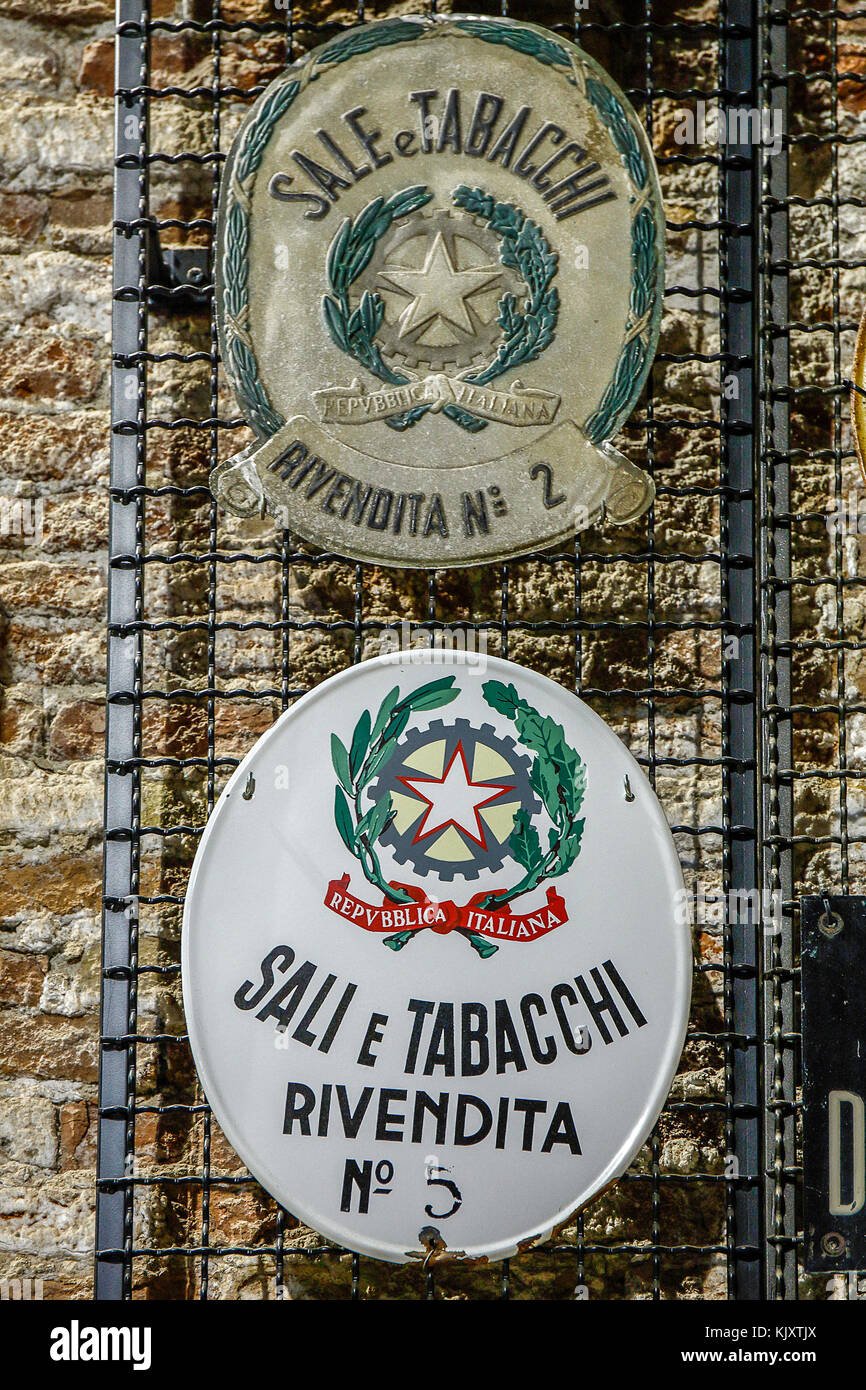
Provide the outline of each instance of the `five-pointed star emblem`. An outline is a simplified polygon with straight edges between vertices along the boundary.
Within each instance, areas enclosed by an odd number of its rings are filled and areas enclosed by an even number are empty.
[[[514,788],[510,785],[473,782],[470,777],[462,742],[458,742],[454,751],[440,778],[398,776],[398,780],[428,804],[414,836],[413,844],[453,825],[483,849],[487,849],[484,827],[479,816],[480,810]]]
[[[398,318],[398,329],[401,337],[422,332],[436,318],[442,319],[453,328],[470,335],[476,332],[466,300],[494,283],[501,274],[501,266],[494,264],[464,269],[456,268],[443,233],[438,230],[428,249],[423,266],[419,269],[400,266],[387,266],[382,273],[383,280],[402,293],[411,296],[411,301]]]

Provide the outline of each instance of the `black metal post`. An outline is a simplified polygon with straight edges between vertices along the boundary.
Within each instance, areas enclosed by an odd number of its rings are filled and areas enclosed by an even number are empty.
[[[764,921],[765,984],[764,988],[766,1148],[767,1297],[777,1299],[797,1297],[795,1179],[788,1170],[795,1150],[794,1016],[793,783],[787,770],[793,767],[791,728],[791,520],[789,409],[788,211],[787,12],[761,0],[760,19],[761,53],[760,108],[771,117],[780,112],[784,143],[777,154],[768,143],[761,150],[760,226],[762,235],[760,297],[761,351],[759,365],[761,388],[760,448],[762,772],[762,882],[766,903],[773,906]]]
[[[106,733],[105,836],[99,1128],[95,1297],[115,1300],[130,1294],[132,1233],[132,1196],[128,1182],[134,1147],[135,1047],[130,1038],[135,1029],[138,910],[137,824],[139,800],[139,773],[128,764],[137,747],[140,710],[141,635],[134,625],[141,615],[140,571],[122,560],[137,553],[143,521],[141,501],[135,488],[142,480],[146,370],[140,355],[146,343],[147,235],[140,222],[147,212],[146,115],[142,98],[120,98],[117,104],[116,123],[111,482],[109,558],[110,569]],[[147,65],[148,42],[145,31],[149,0],[117,0],[116,84],[119,91],[137,88]]]
[[[742,1300],[761,1297],[762,1163],[760,1060],[758,814],[756,762],[757,716],[755,467],[756,463],[756,305],[758,272],[757,163],[755,147],[730,140],[745,133],[734,114],[754,106],[757,83],[757,15],[754,0],[732,0],[721,10],[723,51],[722,84],[727,143],[722,147],[720,261],[722,375],[723,567],[731,641],[723,657],[727,743],[725,777],[728,835],[725,893],[725,922],[728,1131],[731,1163],[728,1211],[729,1295]]]

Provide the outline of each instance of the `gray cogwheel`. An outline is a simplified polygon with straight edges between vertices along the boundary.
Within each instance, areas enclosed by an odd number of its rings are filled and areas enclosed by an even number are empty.
[[[526,287],[517,272],[501,263],[499,240],[486,224],[463,211],[424,208],[392,227],[391,231],[379,240],[369,264],[352,286],[353,301],[359,301],[365,290],[386,295],[386,314],[376,339],[383,358],[392,368],[421,369],[454,373],[471,368],[479,369],[493,361],[502,335],[497,308],[491,311],[488,300],[483,319],[478,301],[482,289],[494,289],[497,303],[506,292],[525,297]],[[404,296],[404,309],[412,303],[411,291],[398,287],[388,274],[394,271],[399,279],[406,270],[413,276],[419,272],[425,253],[440,233],[449,262],[458,274],[476,271],[460,242],[469,243],[482,253],[491,269],[488,286],[476,285],[462,298],[473,331],[448,321],[446,332],[453,334],[454,341],[433,345],[419,341],[431,326],[429,318],[414,329],[399,328],[403,312],[394,308],[394,300]],[[412,259],[419,264],[408,266],[403,262],[410,242],[419,242]]]
[[[422,788],[425,780],[435,784],[439,781],[406,761],[430,743],[444,741],[442,769],[444,774],[462,749],[464,763],[470,775],[478,743],[488,746],[508,763],[510,772],[483,779],[479,785],[507,788],[498,798],[504,802],[517,800],[531,816],[541,808],[529,782],[530,759],[518,751],[517,741],[509,735],[499,733],[489,724],[475,726],[462,717],[450,724],[436,719],[425,729],[410,729],[399,742],[393,756],[371,789],[373,800],[395,792],[407,796],[417,796],[420,810],[424,805],[423,795],[417,789]],[[482,827],[481,842],[459,827],[455,827],[463,845],[471,851],[471,859],[451,861],[436,858],[426,852],[437,837],[433,830],[420,839],[418,818],[402,832],[392,823],[381,837],[381,843],[388,846],[399,863],[409,865],[419,878],[432,873],[447,883],[458,876],[470,880],[477,879],[482,869],[498,870],[510,855],[507,835],[504,842],[498,841],[491,831]]]

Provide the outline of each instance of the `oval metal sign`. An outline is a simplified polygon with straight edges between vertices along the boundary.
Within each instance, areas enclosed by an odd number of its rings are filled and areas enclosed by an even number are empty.
[[[543,677],[503,660],[428,651],[383,657],[350,669],[307,694],[264,735],[228,783],[206,828],[190,880],[183,925],[183,993],[192,1046],[205,1093],[226,1135],[253,1174],[286,1208],[327,1237],[359,1252],[397,1263],[428,1258],[503,1258],[542,1239],[622,1174],[646,1139],[665,1100],[682,1048],[690,999],[691,953],[680,868],[668,826],[649,783],[614,733],[584,703]]]
[[[539,27],[498,19],[409,17],[354,28],[317,49],[271,84],[247,116],[229,154],[220,203],[217,295],[222,357],[238,401],[259,442],[215,468],[210,484],[222,504],[244,516],[269,510],[312,542],[363,559],[403,566],[465,565],[554,544],[606,513],[620,523],[642,514],[653,498],[652,480],[606,443],[630,414],[649,370],[658,336],[663,278],[663,210],[651,149],[627,100],[603,70],[575,46]]]

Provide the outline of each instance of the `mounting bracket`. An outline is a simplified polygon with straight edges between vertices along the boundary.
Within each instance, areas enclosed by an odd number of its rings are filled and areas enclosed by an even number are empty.
[[[158,231],[151,229],[147,236],[147,279],[149,308],[166,313],[188,312],[208,308],[213,295],[213,282],[208,248],[196,246],[179,247],[171,246],[163,248],[160,244]]]

